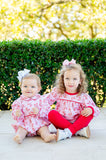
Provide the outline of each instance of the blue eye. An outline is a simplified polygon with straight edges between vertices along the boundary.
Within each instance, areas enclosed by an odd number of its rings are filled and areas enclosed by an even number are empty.
[[[32,88],[35,88],[35,86],[32,86]]]
[[[74,80],[77,80],[77,78],[74,78]]]
[[[24,86],[24,88],[27,88],[27,86]]]

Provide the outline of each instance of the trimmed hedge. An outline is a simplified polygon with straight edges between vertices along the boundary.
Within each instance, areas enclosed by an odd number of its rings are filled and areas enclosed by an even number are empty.
[[[105,62],[106,44],[106,40],[80,40],[76,41],[66,40],[56,42],[49,40],[42,42],[38,40],[28,40],[26,39],[22,41],[17,40],[11,41],[6,41],[0,42],[0,66],[1,70],[0,75],[1,78],[0,83],[1,88],[0,89],[0,98],[1,96],[0,105],[0,109],[2,110],[6,110],[11,108],[11,104],[15,99],[19,97],[20,93],[17,76],[18,71],[25,69],[23,68],[29,69],[34,73],[38,73],[41,79],[42,85],[42,89],[41,94],[43,94],[47,88],[50,89],[55,80],[57,74],[61,66],[63,61],[66,59],[71,60],[72,58],[76,59],[77,63],[81,64],[87,76],[89,83],[89,87],[88,89],[89,93],[97,105],[98,107],[102,107],[104,102],[105,102],[106,86],[105,77],[106,77],[105,70]]]

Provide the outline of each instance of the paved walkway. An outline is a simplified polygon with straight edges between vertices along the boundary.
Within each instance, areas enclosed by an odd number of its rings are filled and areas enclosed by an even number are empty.
[[[12,121],[11,112],[9,111],[1,111],[0,114],[0,160],[50,160],[106,160],[106,108],[102,108],[101,111],[100,115],[91,121],[90,125],[91,133],[91,137],[92,138],[88,139],[81,137],[73,137],[69,139],[63,141],[57,142],[54,141],[50,143],[44,143],[44,141],[39,137],[27,137],[21,145],[17,144],[13,141],[14,131],[10,124],[14,123],[13,119]]]

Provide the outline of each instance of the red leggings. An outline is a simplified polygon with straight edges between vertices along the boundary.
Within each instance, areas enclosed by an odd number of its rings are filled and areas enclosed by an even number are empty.
[[[48,115],[49,121],[53,124],[55,124],[53,125],[57,128],[63,129],[67,128],[72,132],[70,133],[74,134],[79,130],[87,126],[88,126],[89,122],[93,119],[93,115],[91,115],[87,117],[80,115],[79,117],[73,124],[69,122],[69,121],[64,118],[63,118],[61,114],[55,110],[51,110]]]

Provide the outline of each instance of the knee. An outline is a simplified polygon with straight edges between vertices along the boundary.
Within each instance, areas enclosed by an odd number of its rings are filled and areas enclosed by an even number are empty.
[[[51,110],[48,115],[48,119],[51,120],[52,120],[55,115],[57,111],[53,110]]]

